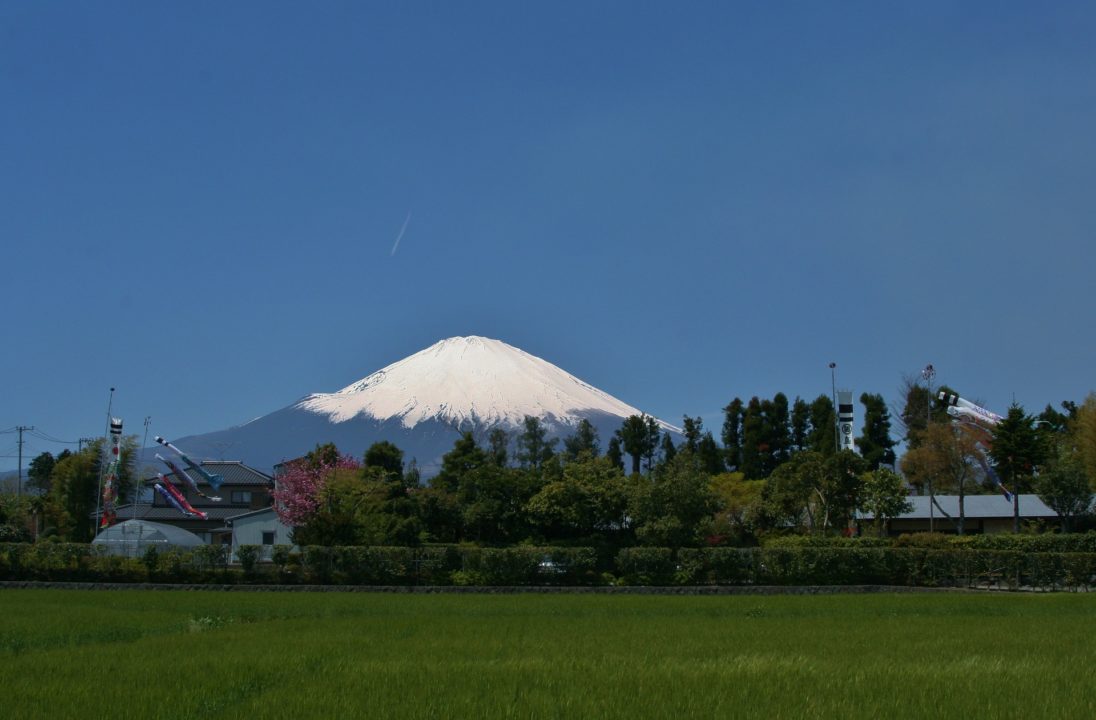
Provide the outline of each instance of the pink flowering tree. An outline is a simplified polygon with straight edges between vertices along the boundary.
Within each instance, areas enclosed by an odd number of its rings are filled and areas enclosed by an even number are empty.
[[[341,471],[357,471],[362,467],[355,458],[336,452],[319,452],[322,448],[300,459],[287,463],[277,480],[277,485],[273,493],[275,511],[282,522],[289,527],[298,528],[308,525],[316,516],[320,508],[327,482]]]

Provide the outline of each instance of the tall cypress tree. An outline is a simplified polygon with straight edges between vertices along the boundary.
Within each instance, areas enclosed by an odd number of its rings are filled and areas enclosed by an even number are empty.
[[[811,431],[808,440],[810,450],[827,457],[836,453],[836,415],[833,403],[829,396],[821,394],[810,404]]]
[[[766,477],[766,462],[763,456],[767,451],[762,404],[758,397],[754,396],[750,400],[746,407],[742,417],[741,450],[741,464],[739,469],[747,479],[761,479]]]
[[[793,403],[791,414],[791,445],[794,452],[806,451],[809,447],[808,439],[810,431],[810,406],[798,396]]]
[[[743,401],[736,396],[724,409],[724,421],[722,431],[722,439],[727,465],[733,468],[740,468],[742,463],[741,452],[742,448],[741,435],[741,430],[743,410]]]
[[[1035,428],[1034,419],[1025,413],[1022,407],[1014,403],[1010,408],[1005,418],[993,429],[993,445],[990,453],[1001,481],[1008,484],[1013,495],[1014,507],[1014,532],[1019,532],[1019,494],[1029,490],[1037,468],[1046,458],[1046,449],[1042,440]]]
[[[772,458],[772,469],[788,460],[791,453],[791,435],[789,425],[789,406],[787,396],[779,392],[774,395],[771,405],[771,411],[768,416],[770,453]]]
[[[882,395],[863,393],[859,399],[865,409],[864,422],[862,435],[855,440],[860,453],[868,463],[870,470],[875,471],[881,464],[893,466],[896,458],[893,449],[896,443],[890,436],[891,423],[888,410]]]

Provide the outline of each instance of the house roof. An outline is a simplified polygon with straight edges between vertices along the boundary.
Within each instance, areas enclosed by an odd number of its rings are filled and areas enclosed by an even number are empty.
[[[224,476],[223,486],[254,486],[273,487],[273,477],[238,461],[204,461],[198,464],[210,474]],[[184,470],[201,486],[209,487],[209,483],[204,480],[201,475],[187,468],[181,463],[176,463]],[[144,480],[146,485],[151,485],[158,481],[158,477]],[[172,475],[169,479],[176,483],[176,478]]]
[[[229,524],[238,519],[254,516],[265,513],[273,513],[276,511],[272,505],[264,508],[249,511],[235,515],[230,516],[226,518]]]
[[[129,519],[134,513],[138,519],[157,521],[201,522],[224,522],[227,518],[239,515],[242,508],[238,507],[206,507],[196,508],[207,514],[208,518],[204,521],[199,517],[188,517],[172,507],[141,503],[136,506],[135,513],[133,505],[128,504],[118,507],[116,513],[119,520]]]
[[[970,519],[1010,518],[1013,516],[1013,503],[1000,494],[992,495],[965,495],[964,500],[964,517]],[[1036,494],[1020,494],[1019,499],[1019,513],[1021,518],[1057,518],[1057,514],[1042,502]],[[929,496],[910,496],[906,499],[914,506],[911,511],[898,516],[894,519],[912,520],[929,519]],[[958,495],[935,495],[938,506],[933,508],[933,514],[938,518],[943,516],[941,510],[953,517],[959,517]],[[873,519],[873,515],[869,513],[857,513],[860,519]]]

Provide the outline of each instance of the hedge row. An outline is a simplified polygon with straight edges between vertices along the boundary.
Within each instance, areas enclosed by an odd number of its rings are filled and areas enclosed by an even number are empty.
[[[914,547],[945,550],[970,549],[1025,552],[1030,553],[1037,552],[1096,553],[1096,532],[1070,534],[1015,534],[1005,533],[995,534],[959,535],[919,533],[880,538],[867,536],[850,538],[827,536],[785,536],[768,538],[762,544],[768,548],[867,548],[871,547],[890,548]]]
[[[591,548],[474,548],[454,546],[407,547],[309,547],[292,554],[287,546],[276,546],[272,565],[256,564],[257,551],[240,551],[247,561],[230,568],[223,548],[208,545],[191,552],[149,552],[139,560],[102,554],[95,546],[74,544],[0,544],[0,579],[109,582],[336,584],[361,585],[471,585],[494,586],[547,585],[871,585],[1072,589],[1096,587],[1096,552],[1025,552],[1007,549],[847,546],[676,549],[662,548],[629,548],[619,551],[610,567],[599,567],[597,553]]]

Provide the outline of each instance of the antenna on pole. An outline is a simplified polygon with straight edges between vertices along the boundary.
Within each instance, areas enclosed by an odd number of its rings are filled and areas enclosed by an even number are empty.
[[[105,465],[103,461],[102,454],[100,454],[98,485],[95,520],[92,529],[92,536],[95,536],[100,519],[102,492],[102,488]],[[115,387],[110,387],[110,393],[108,401],[108,406],[106,414],[106,430],[104,437],[109,436],[110,431],[112,408],[113,395],[115,392]]]

